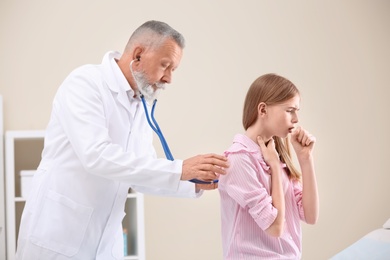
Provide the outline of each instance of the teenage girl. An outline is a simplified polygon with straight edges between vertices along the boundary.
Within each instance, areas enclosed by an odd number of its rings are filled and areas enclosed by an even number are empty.
[[[219,191],[221,199],[221,212],[223,252],[225,260],[284,259],[300,259],[302,250],[301,239],[301,221],[311,224],[316,224],[319,213],[319,202],[313,156],[313,150],[316,139],[307,131],[298,125],[298,113],[300,105],[300,96],[297,87],[287,79],[275,74],[266,74],[256,79],[249,88],[244,104],[243,117],[244,134],[237,134],[234,138],[233,143],[225,153],[231,165],[227,170],[228,174],[219,177]],[[290,143],[295,151],[301,173],[294,167],[290,152]]]

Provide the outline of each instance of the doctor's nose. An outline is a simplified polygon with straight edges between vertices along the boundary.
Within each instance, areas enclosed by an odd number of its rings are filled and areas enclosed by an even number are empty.
[[[172,82],[172,73],[170,71],[166,71],[161,79],[162,82],[169,84]]]

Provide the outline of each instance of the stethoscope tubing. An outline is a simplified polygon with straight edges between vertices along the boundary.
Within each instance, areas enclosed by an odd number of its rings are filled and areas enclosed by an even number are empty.
[[[167,142],[154,116],[155,104],[156,106],[157,99],[155,99],[153,103],[150,118],[149,115],[148,110],[147,108],[145,99],[143,95],[141,95],[141,98],[145,112],[147,120],[150,126],[157,135],[159,138],[163,148],[165,154],[167,159],[173,161],[174,159]],[[197,179],[192,179],[188,181],[199,184],[208,184],[217,183],[219,179],[217,179],[210,181],[205,181]],[[151,118],[153,122],[153,124],[152,125]]]

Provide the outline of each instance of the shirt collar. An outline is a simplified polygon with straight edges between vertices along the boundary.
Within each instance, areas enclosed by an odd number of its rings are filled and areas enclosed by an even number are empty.
[[[233,140],[233,143],[239,143],[246,147],[248,150],[249,151],[259,151],[259,145],[256,143],[251,139],[247,136],[243,134],[236,134]]]
[[[265,162],[261,152],[260,146],[255,142],[247,136],[243,134],[236,134],[233,140],[233,143],[238,143],[245,147],[244,150],[245,150],[251,153],[259,155],[259,159],[260,163],[264,169],[264,170],[268,171],[269,169],[269,167]],[[285,168],[287,167],[285,163],[280,162],[281,166],[281,167]]]

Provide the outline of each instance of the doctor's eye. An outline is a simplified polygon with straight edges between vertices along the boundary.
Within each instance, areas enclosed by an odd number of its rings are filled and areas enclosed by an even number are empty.
[[[167,69],[169,67],[169,63],[162,63],[161,65],[163,69]]]

